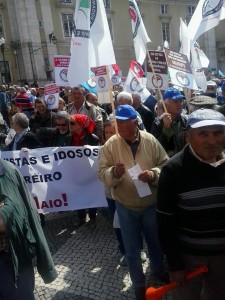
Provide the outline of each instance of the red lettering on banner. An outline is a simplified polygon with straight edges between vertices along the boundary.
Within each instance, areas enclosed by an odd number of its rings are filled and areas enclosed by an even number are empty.
[[[51,200],[53,199],[48,200],[44,200],[40,202],[39,203],[38,197],[35,196],[34,198],[37,208],[37,209],[50,208],[56,207],[58,208],[64,206],[68,206],[68,204],[67,197],[65,193],[62,194],[62,199],[56,198],[58,199]]]

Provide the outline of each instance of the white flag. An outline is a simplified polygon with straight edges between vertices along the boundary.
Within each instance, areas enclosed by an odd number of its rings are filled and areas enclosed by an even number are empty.
[[[142,65],[146,57],[146,44],[151,41],[146,31],[139,9],[135,0],[129,0],[129,11],[131,19],[133,37],[135,53],[137,62]]]
[[[223,0],[200,0],[197,6],[188,26],[190,37],[193,42],[197,40],[199,36],[211,29],[219,24],[220,20],[224,19],[225,17],[225,1]]]
[[[115,57],[105,10],[103,0],[79,0],[76,5],[74,19],[75,28],[71,40],[71,58],[67,77],[71,86],[75,86],[89,79],[90,68],[98,66],[115,64]]]
[[[71,57],[67,75],[67,78],[71,87],[76,86],[89,79],[90,69],[90,57],[89,53],[90,47],[90,8],[91,0],[79,0],[76,5],[74,19],[74,23],[75,27],[72,35],[71,42]]]
[[[179,53],[184,54],[188,57],[188,60],[190,60],[190,39],[188,31],[188,27],[187,26],[182,19],[181,17],[180,20],[180,48]]]
[[[90,51],[90,61],[91,67],[94,67],[107,65],[116,64],[113,46],[108,23],[105,9],[103,0],[91,0],[90,29],[90,36],[91,40]]]

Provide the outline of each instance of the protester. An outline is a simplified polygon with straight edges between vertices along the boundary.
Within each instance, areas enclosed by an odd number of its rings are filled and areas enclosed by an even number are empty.
[[[51,128],[52,127],[40,127],[39,131],[39,135],[42,140],[42,136],[43,136],[49,140],[49,147],[58,146],[65,146],[66,142],[66,138],[69,134],[70,133],[69,129],[69,125],[70,115],[65,111],[60,111],[55,114],[55,127]]]
[[[73,87],[71,91],[71,97],[73,101],[73,102],[69,104],[68,109],[69,114],[82,114],[86,115],[94,121],[96,125],[95,128],[94,132],[99,138],[101,143],[102,139],[103,131],[103,122],[102,115],[97,109],[95,106],[89,103],[85,100],[85,89],[81,86],[76,86],[78,87]]]
[[[47,111],[47,106],[45,101],[43,99],[37,98],[35,101],[35,108],[36,112],[35,113],[30,119],[29,125],[32,132],[38,135],[39,133],[39,129],[45,127],[55,127],[55,118],[54,120],[55,113],[48,110]],[[40,138],[41,141],[44,147],[50,146],[49,145],[49,139],[46,137],[42,135]]]
[[[201,95],[197,96],[196,96],[190,99],[189,106],[189,113],[191,113],[196,110],[202,108],[211,109],[215,109],[216,103],[217,105],[217,100],[216,98],[212,98],[208,96],[203,95],[199,96]]]
[[[128,266],[131,278],[135,291],[136,299],[141,300],[145,299],[145,277],[143,272],[140,254],[140,240],[142,231],[147,244],[151,266],[151,275],[160,280],[164,280],[163,255],[157,239],[155,218],[156,210],[156,188],[160,169],[163,164],[168,158],[164,149],[153,136],[145,131],[139,131],[137,125],[137,112],[131,105],[119,105],[116,110],[116,114],[119,136],[113,135],[103,146],[99,162],[98,173],[99,178],[112,190],[112,196],[116,203],[116,208],[118,215],[127,258]],[[146,188],[150,186],[151,193],[149,189],[144,195],[139,196],[140,190],[135,186],[142,183]],[[129,174],[129,170],[134,167],[140,167],[141,171],[132,178]]]
[[[151,132],[158,140],[164,148],[170,157],[181,150],[184,147],[185,143],[184,128],[185,130],[187,120],[187,116],[182,113],[183,107],[183,100],[184,96],[179,90],[171,87],[164,92],[163,97],[164,102],[167,112],[165,112],[161,115],[155,118],[153,122]]]
[[[22,175],[12,163],[0,159],[0,188],[1,192],[0,207],[0,294],[0,299],[16,300],[21,299],[34,300],[34,286],[35,282],[33,264],[33,259],[36,258],[37,269],[45,283],[49,283],[56,279],[57,275],[47,243],[44,234],[42,230],[37,212],[34,206],[34,201],[32,196],[28,190]]]
[[[107,112],[106,114],[105,108],[104,110],[98,103],[98,96],[96,94],[92,93],[88,93],[86,96],[86,100],[90,103],[94,105],[97,109],[101,113],[103,121],[104,123],[107,120],[108,116]]]
[[[67,109],[66,108],[66,104],[64,100],[62,100],[64,99],[59,97],[58,107],[57,111],[66,111]]]
[[[36,136],[36,135],[29,130],[29,120],[27,116],[23,113],[17,113],[12,116],[11,126],[15,131],[16,133],[14,137],[5,150],[7,151],[20,150],[24,148],[32,149],[39,148],[43,145],[41,143]]]
[[[100,145],[99,140],[99,138],[94,134],[93,133],[95,125],[96,125],[94,121],[89,117],[85,115],[81,114],[74,114],[70,116],[69,126],[70,132],[71,134],[66,137],[66,146],[86,146],[84,145],[96,146]],[[88,212],[89,218],[90,220],[89,225],[91,228],[95,228],[96,224],[96,218],[97,208],[88,208]],[[74,223],[76,227],[83,225],[86,221],[86,213],[85,209],[81,209],[77,211],[78,215],[78,221]]]
[[[120,227],[117,224],[116,228],[114,225],[114,229],[118,243],[118,247],[122,256],[119,262],[121,266],[125,266],[127,265],[126,254]],[[104,124],[104,132],[103,137],[105,143],[109,138],[115,134],[115,122],[114,118],[111,114],[110,117]],[[115,201],[112,196],[111,189],[112,188],[108,188],[105,184],[105,194],[108,205],[109,214],[110,214],[112,221],[113,221],[115,217],[116,207]],[[146,254],[143,249],[143,239],[141,235],[140,242],[140,244],[141,260],[143,264],[145,262],[147,258]],[[99,156],[101,155],[100,153]]]
[[[9,126],[8,111],[7,99],[6,90],[6,86],[4,85],[0,85],[0,113],[2,114],[3,118]]]
[[[10,144],[16,133],[14,129],[13,129],[11,125],[12,125],[12,116],[16,114],[17,113],[21,113],[22,111],[22,110],[15,106],[13,106],[9,111],[8,116],[9,118],[10,128],[5,140],[5,145],[8,146]]]
[[[5,148],[5,140],[9,132],[9,128],[6,122],[3,118],[2,114],[0,112],[0,150],[4,150]]]
[[[133,102],[133,106],[140,115],[143,122],[145,128],[147,132],[151,133],[151,129],[154,118],[153,112],[147,107],[142,103],[142,100],[140,94],[141,93],[135,92],[132,93]]]
[[[159,180],[158,189],[157,215],[159,238],[169,266],[171,281],[174,281],[182,285],[172,291],[173,296],[172,300],[187,300],[194,299],[221,300],[225,299],[225,287],[224,283],[225,273],[225,188],[225,155],[223,150],[225,143],[225,117],[218,112],[208,109],[199,109],[190,114],[187,124],[187,146],[179,153],[167,162],[162,169]],[[184,275],[202,265],[208,266],[208,272],[189,281],[185,282]]]
[[[27,91],[25,87],[21,87],[20,89],[20,93],[15,97],[15,106],[16,106],[21,109],[24,114],[26,114],[29,119],[31,119],[30,118],[34,112],[34,107],[33,98],[27,95],[26,93]]]

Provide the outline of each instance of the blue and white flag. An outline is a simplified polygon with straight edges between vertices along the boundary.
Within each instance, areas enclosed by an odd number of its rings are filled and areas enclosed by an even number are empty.
[[[89,79],[89,74],[91,67],[115,64],[116,62],[110,33],[106,14],[103,0],[79,0],[76,5],[74,19],[74,28],[71,41],[71,46],[70,50],[71,54],[71,58],[67,77],[71,87],[75,86]]]
[[[200,0],[190,21],[188,27],[189,34],[192,41],[193,42],[197,40],[199,36],[216,26],[218,25],[221,20],[225,18],[225,1],[223,0]]]

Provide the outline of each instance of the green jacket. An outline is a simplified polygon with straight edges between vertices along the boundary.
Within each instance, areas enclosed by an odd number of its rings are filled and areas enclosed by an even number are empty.
[[[15,277],[15,281],[17,281],[19,275],[25,266],[32,263],[32,258],[37,257],[37,269],[45,283],[50,283],[58,276],[52,259],[51,254],[40,223],[39,218],[32,195],[30,193],[21,174],[18,170],[12,163],[0,159],[0,197],[3,201],[4,205],[0,210],[0,216],[3,220],[5,225],[9,242],[9,247],[14,267]]]

